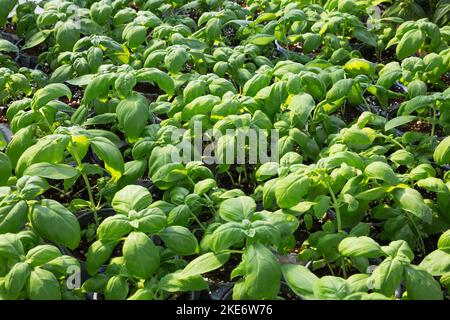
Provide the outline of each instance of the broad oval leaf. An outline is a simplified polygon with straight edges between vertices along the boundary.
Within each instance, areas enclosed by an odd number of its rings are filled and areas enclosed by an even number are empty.
[[[159,250],[148,236],[141,232],[132,232],[125,241],[122,249],[126,267],[131,274],[136,277],[142,279],[146,279],[153,275],[159,269],[160,259]]]

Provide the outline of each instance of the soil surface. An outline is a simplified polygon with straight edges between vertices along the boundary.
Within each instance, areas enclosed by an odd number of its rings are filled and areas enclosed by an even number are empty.
[[[3,106],[0,106],[0,123],[3,124],[7,124],[8,122],[8,120],[6,116],[7,108]]]
[[[83,97],[84,93],[84,89],[80,87],[68,84],[66,84],[70,89],[72,93],[72,98],[70,101],[67,97],[63,97],[59,100],[67,104],[71,107],[76,109],[81,105],[81,101]]]

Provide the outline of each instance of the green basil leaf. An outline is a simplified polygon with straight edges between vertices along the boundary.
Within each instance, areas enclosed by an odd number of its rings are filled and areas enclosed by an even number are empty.
[[[217,186],[217,184],[215,180],[210,178],[211,179],[208,179],[202,180],[196,183],[194,187],[194,193],[199,195],[200,196],[201,196]]]
[[[397,117],[392,119],[387,122],[386,123],[384,129],[386,131],[388,131],[394,128],[401,126],[410,122],[418,118],[415,116],[399,116]]]
[[[135,93],[121,101],[117,106],[116,113],[120,126],[125,134],[129,142],[133,143],[137,141],[141,136],[142,132],[147,124],[149,117],[149,111],[147,99],[143,96],[139,94]]]
[[[441,141],[435,150],[433,156],[435,162],[439,165],[450,164],[450,137],[446,137],[445,139]]]
[[[178,46],[170,48],[169,48],[168,52],[165,57],[164,59],[164,63],[168,71],[173,74],[179,73],[182,69],[187,61],[189,60],[189,56],[188,53],[185,48]]]
[[[12,139],[7,146],[6,153],[11,161],[11,165],[15,168],[18,160],[25,151],[26,150],[33,145],[34,130],[32,126],[28,126],[21,129],[14,134]],[[12,107],[10,106],[8,110]]]
[[[318,277],[307,268],[301,265],[286,264],[281,267],[284,278],[291,290],[298,296],[302,298],[307,300],[311,300],[315,299],[314,293],[313,289],[315,284],[319,279]]]
[[[26,261],[30,266],[35,267],[40,266],[49,262],[54,259],[58,258],[62,255],[60,251],[57,247],[49,245],[40,245],[33,248],[28,251],[26,257]]]
[[[96,155],[104,162],[105,168],[111,175],[113,181],[117,181],[122,175],[124,171],[124,163],[122,155],[118,148],[108,139],[103,137],[98,137],[90,138],[89,141]]]
[[[42,194],[50,188],[48,183],[45,179],[35,176],[23,176],[17,181],[16,185],[19,192],[23,197],[23,198],[27,200],[31,200]]]
[[[165,276],[160,280],[159,287],[161,289],[168,292],[176,292],[195,291],[199,291],[208,289],[208,282],[199,275],[187,276],[181,272],[171,273]]]
[[[67,276],[73,274],[71,271],[74,267],[76,270],[80,270],[80,264],[78,260],[74,257],[66,255],[62,255],[40,266],[40,268],[44,269],[51,272],[53,274],[59,279]]]
[[[410,265],[405,268],[405,277],[406,287],[408,299],[413,300],[443,300],[443,294],[439,282],[435,280],[431,274],[424,269],[413,265]]]
[[[96,240],[89,248],[86,257],[86,269],[88,274],[92,276],[96,274],[101,266],[107,262],[110,257],[117,242],[116,241]]]
[[[118,240],[127,234],[133,229],[129,221],[128,217],[120,214],[118,214],[113,216],[107,217],[100,225],[97,230],[97,237],[101,240]]]
[[[71,249],[75,249],[79,244],[81,236],[80,226],[76,217],[62,205],[56,201],[48,199],[44,199],[36,203],[31,206],[29,216],[31,224],[34,230],[45,239],[47,239],[56,243],[66,246]],[[54,228],[56,224],[58,227]]]
[[[55,38],[56,42],[59,46],[61,51],[72,51],[74,45],[80,38],[80,22],[70,19],[66,21],[59,21],[55,26]]]
[[[9,299],[14,300],[18,299],[23,288],[24,288],[31,273],[31,269],[28,264],[24,262],[21,262],[14,265],[5,277],[5,287]]]
[[[249,42],[256,45],[262,46],[267,45],[271,43],[275,40],[275,37],[273,35],[265,34],[256,34],[248,39]]]
[[[159,233],[159,235],[164,242],[167,247],[177,254],[183,256],[191,255],[198,252],[198,242],[194,235],[186,227],[178,226],[169,226]]]
[[[414,215],[423,221],[430,224],[432,221],[432,212],[431,208],[426,205],[421,194],[417,190],[407,187],[409,188],[403,188],[395,189],[393,192],[394,199],[401,208],[406,211]]]
[[[174,81],[167,73],[163,72],[156,68],[144,68],[138,71],[137,78],[137,82],[148,82],[155,83],[164,91],[165,91],[168,96],[173,96],[175,92],[175,85]]]
[[[200,256],[193,260],[182,270],[182,274],[186,276],[194,276],[202,274],[218,269],[226,263],[230,257],[230,253],[226,252],[218,253],[214,253],[210,252]]]
[[[52,163],[58,163],[63,161],[65,157],[64,151],[67,147],[69,143],[69,137],[65,135],[60,135],[56,134],[46,136],[37,141],[37,143],[31,146],[27,149],[24,152],[20,157],[17,162],[16,168],[15,172],[19,177],[23,175],[24,171],[33,164],[41,162]]]
[[[372,274],[371,279],[373,289],[375,292],[379,292],[388,297],[392,296],[394,292],[398,287],[403,280],[403,276],[404,268],[401,262],[397,259],[393,259],[388,257],[376,268]]]
[[[306,195],[309,189],[310,181],[308,177],[304,176],[300,176],[297,174],[291,174],[286,177],[279,179],[276,185],[275,190],[275,194],[277,203],[280,208],[288,208],[292,207],[296,205],[300,202],[304,195]]]
[[[61,300],[61,291],[59,283],[55,275],[49,271],[39,268],[35,268],[31,273],[27,283],[27,294],[30,300]]]
[[[406,32],[403,36],[398,44],[396,49],[396,53],[397,57],[401,60],[416,53],[420,49],[424,42],[425,36],[423,32],[419,29],[414,29]]]
[[[438,249],[450,252],[450,230],[447,230],[441,235],[438,241]]]
[[[256,204],[253,198],[246,196],[238,196],[240,197],[228,199],[222,202],[219,209],[219,213],[220,217],[226,221],[232,221],[239,222],[245,219],[249,219],[256,210]]]
[[[350,293],[350,289],[345,279],[332,276],[325,276],[315,281],[313,289],[314,295],[317,299],[330,300],[342,300]]]
[[[16,234],[8,233],[6,234],[0,234],[0,257],[7,258],[13,258],[17,259],[20,256],[25,254],[24,249],[22,243],[19,238]]]
[[[365,168],[364,173],[368,178],[379,180],[384,182],[384,181],[392,185],[395,185],[399,183],[399,179],[396,175],[391,167],[386,163],[380,161],[376,161],[371,163]]]
[[[342,240],[339,244],[338,250],[342,255],[350,257],[354,257],[377,258],[383,256],[383,252],[379,244],[371,238],[366,236],[362,236],[358,237],[348,237]]]
[[[132,210],[139,211],[148,207],[152,202],[152,196],[150,192],[145,188],[141,186],[137,185],[128,185],[119,191],[115,194],[112,200],[112,206],[116,212],[126,215]]]
[[[6,26],[7,19],[9,15],[16,5],[17,5],[18,1],[16,0],[1,0],[0,3],[0,27],[2,27],[2,28]]]
[[[37,46],[45,41],[50,34],[52,30],[42,30],[33,34],[27,41],[24,46],[20,47],[22,51]]]
[[[136,212],[131,211],[129,216],[131,221],[130,222],[132,225],[137,223],[137,230],[146,233],[158,233],[167,226],[167,217],[161,209],[157,208],[149,208]]]
[[[440,276],[450,271],[450,253],[439,249],[434,251],[433,251],[426,256],[419,265],[422,269],[426,270],[433,276]]]
[[[291,97],[288,101],[289,115],[289,120],[292,126],[296,128],[303,128],[308,120],[311,113],[315,108],[315,102],[312,96],[306,93],[301,93]]]
[[[71,179],[79,175],[80,173],[79,171],[71,166],[64,164],[55,164],[42,162],[40,163],[33,164],[24,171],[24,175],[44,177],[45,178],[59,180]]]
[[[126,278],[119,276],[115,275],[109,279],[104,292],[105,298],[107,300],[124,300],[128,297],[129,287]]]
[[[23,200],[18,202],[12,203],[8,205],[2,205],[0,208],[0,234],[12,232],[10,233],[16,233],[23,229],[27,221],[28,207],[27,202]]]
[[[103,274],[98,274],[88,279],[84,282],[82,286],[83,292],[93,292],[91,293],[98,292],[103,292],[105,289],[110,278],[107,275]]]
[[[41,89],[37,90],[33,97],[32,104],[33,108],[39,109],[44,106],[51,101],[59,98],[65,96],[70,100],[72,97],[72,93],[70,89],[66,85],[59,83],[54,83],[48,85]]]
[[[146,279],[153,275],[158,270],[160,263],[160,257],[159,250],[148,236],[141,232],[131,232],[125,240],[123,247],[123,254],[127,270],[134,276],[141,279]]]
[[[244,276],[235,285],[233,292],[233,299],[237,300],[248,299],[256,300],[257,299],[275,299],[279,293],[281,276],[281,268],[278,261],[271,251],[262,244],[252,244],[247,247],[243,254],[241,264],[233,271],[232,276],[240,275]]]
[[[215,252],[219,252],[229,248],[235,244],[242,242],[245,238],[245,234],[241,223],[233,222],[228,222],[228,223],[221,225],[215,230],[211,236],[209,245],[211,249]]]

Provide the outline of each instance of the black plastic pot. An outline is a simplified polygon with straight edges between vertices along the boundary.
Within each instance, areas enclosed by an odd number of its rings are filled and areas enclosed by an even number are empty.
[[[32,69],[35,69],[39,62],[39,57],[37,56],[29,55],[21,53],[20,52],[18,56],[16,59],[17,62],[20,66],[25,67]]]
[[[147,93],[139,92],[146,97],[149,102],[152,102],[156,101],[156,100],[159,96],[159,94],[153,93]]]
[[[4,39],[10,42],[15,44],[19,42],[20,40],[20,38],[16,35],[12,33],[10,33],[0,30],[0,38]]]
[[[81,210],[83,211],[79,211],[76,215],[78,220],[80,224],[81,230],[89,226],[87,225],[94,223],[94,216],[92,211],[90,210]],[[108,207],[104,207],[97,211],[97,214],[100,219],[104,219],[108,217],[116,214],[114,210],[112,208]]]
[[[13,136],[13,134],[10,129],[8,125],[6,124],[0,124],[0,134],[4,136],[6,142],[9,143],[11,140]]]
[[[391,88],[392,89],[394,89],[394,91],[403,93],[407,93],[408,91],[407,87],[400,83],[401,82],[396,81]]]

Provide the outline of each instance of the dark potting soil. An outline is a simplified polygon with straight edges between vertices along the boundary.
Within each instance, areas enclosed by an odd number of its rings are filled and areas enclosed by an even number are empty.
[[[0,31],[1,31],[12,34],[16,34],[16,29],[14,25],[10,22],[9,21],[5,24],[7,25],[3,28],[4,27],[0,27]]]
[[[449,87],[450,87],[450,73],[445,73],[447,74],[443,74],[437,82],[431,84],[427,84],[428,86],[428,91],[431,92],[441,92],[445,90]]]
[[[367,56],[362,52],[363,56],[367,59],[369,60],[372,61],[370,58],[372,58],[376,61],[383,64],[387,64],[393,61],[397,61],[397,59],[395,51],[395,46],[389,48],[388,49],[382,50],[381,55],[378,57],[376,54],[374,49],[373,48],[373,53],[371,56]],[[366,57],[369,57],[369,59],[368,58]]]
[[[133,2],[130,2],[128,5],[128,7],[133,9],[137,11],[139,11],[140,8]]]
[[[245,194],[249,195],[253,194],[254,191],[257,185],[252,177],[252,174],[255,170],[255,165],[246,165],[247,169],[247,179],[244,173],[241,173],[241,180],[239,184],[239,173],[236,165],[231,165],[229,169],[227,170],[229,174],[228,174],[225,172],[216,174],[216,179],[218,183],[218,188],[225,188],[229,190],[235,188],[240,188]],[[210,168],[214,172],[218,172],[217,168]],[[232,177],[233,179],[230,178],[229,173]]]
[[[247,5],[245,0],[234,0],[236,1],[232,1],[238,4],[243,8],[247,8]]]
[[[424,199],[429,199],[435,202],[436,202],[437,198],[437,197],[436,193],[432,192],[430,192],[427,190],[423,188],[417,187],[416,185],[416,190],[419,191]]]
[[[222,34],[227,40],[228,44],[232,46],[238,46],[240,42],[240,41],[237,37],[235,28],[231,26],[228,26],[223,29]]]
[[[8,120],[6,116],[7,108],[3,106],[0,106],[0,123],[3,124],[7,124],[8,122]]]
[[[426,121],[420,120],[415,120],[399,128],[400,130],[405,132],[408,131],[430,134],[432,129],[432,125]],[[436,134],[439,138],[440,137],[444,136],[444,132],[443,132],[441,127],[437,126],[435,126],[435,136]]]
[[[354,121],[358,119],[362,112],[361,111],[361,110],[354,106],[348,105],[343,106],[341,109],[340,115],[341,113],[341,118],[347,123],[351,123]]]
[[[230,258],[227,263],[220,268],[205,274],[204,273],[204,278],[206,278],[210,284],[210,288],[212,291],[217,288],[221,284],[231,281],[230,276],[231,272],[238,266],[241,261],[241,254],[231,254]]]
[[[298,43],[293,44],[289,45],[289,50],[294,52],[303,53],[303,48],[302,44]]]
[[[200,17],[202,13],[200,10],[193,8],[187,8],[189,9],[185,9],[183,12],[184,15],[189,17],[196,22],[198,22],[198,20]]]
[[[52,77],[51,76],[53,72],[50,67],[50,65],[46,62],[42,64],[39,67],[39,69],[45,73],[48,77]],[[70,85],[69,86],[70,88]]]
[[[72,93],[72,99],[69,100],[67,97],[63,97],[59,100],[67,104],[71,107],[77,109],[81,105],[81,101],[83,97],[84,93],[84,89],[80,87],[68,84],[67,85],[70,89]]]
[[[405,100],[404,98],[393,98],[389,100],[389,109],[392,110],[397,110],[399,107]]]
[[[88,250],[91,245],[95,240],[96,239],[94,239],[90,241],[87,239],[86,235],[82,235],[81,240],[79,246],[75,249],[71,251],[72,256],[76,258],[81,261],[86,261],[86,256],[88,252]],[[120,257],[124,254],[122,254],[123,243],[121,240],[114,248],[111,255],[111,259],[116,257]],[[95,228],[95,223],[91,223],[88,228]]]
[[[48,47],[44,44],[40,44],[40,45],[24,50],[21,51],[21,53],[27,55],[36,57],[43,53],[48,51]]]
[[[156,86],[149,83],[143,82],[139,82],[134,86],[133,90],[139,92],[139,93],[148,94],[163,95],[164,93],[160,88]]]
[[[62,204],[69,204],[72,199],[78,198],[85,199],[89,199],[89,197],[86,186],[83,179],[80,176],[71,189],[64,193],[58,190],[64,190],[64,181],[60,180],[48,180],[49,184],[56,188],[51,188],[44,193],[43,196],[45,198],[54,200],[59,202]],[[94,198],[96,200],[95,196],[98,192],[96,185],[97,183],[98,175],[89,175],[88,178],[90,183],[93,190]]]
[[[437,249],[437,246],[438,240],[441,234],[440,233],[438,234],[434,234],[430,235],[426,238],[422,238],[425,249],[425,255],[426,255]],[[417,250],[414,252],[415,256],[412,262],[413,264],[418,265],[421,263],[424,258],[424,256],[422,252],[419,251],[421,250]]]
[[[444,83],[445,85],[446,83],[447,87],[450,87],[450,73],[447,73],[443,75],[442,74],[441,79]]]

